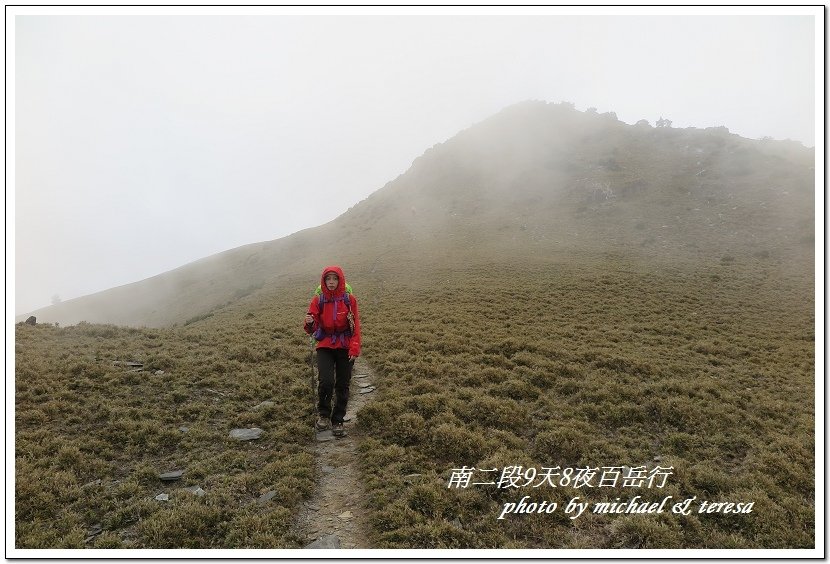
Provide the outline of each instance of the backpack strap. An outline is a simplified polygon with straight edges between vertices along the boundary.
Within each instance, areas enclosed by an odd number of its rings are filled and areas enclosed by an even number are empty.
[[[322,317],[324,304],[327,303],[334,303],[333,314],[334,321],[336,321],[337,311],[336,303],[340,301],[344,302],[347,307],[347,315],[349,323],[349,329],[342,332],[327,333],[323,331],[321,323],[313,335],[315,339],[319,341],[324,339],[325,337],[330,336],[332,345],[336,344],[339,339],[341,346],[346,346],[345,336],[352,336],[354,332],[354,326],[353,317],[351,311],[351,303],[348,292],[342,295],[331,299],[327,299],[324,294],[320,293],[318,299],[318,315]]]
[[[347,306],[347,310],[351,313],[351,303],[349,298],[349,294],[345,294],[331,299],[326,298],[323,294],[320,294],[318,298],[318,312],[321,316],[323,312],[323,307],[325,303],[330,303],[343,302]],[[336,321],[336,306],[333,315]]]

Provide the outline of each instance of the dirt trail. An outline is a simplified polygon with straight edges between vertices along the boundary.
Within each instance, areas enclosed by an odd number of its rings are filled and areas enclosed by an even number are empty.
[[[372,400],[376,392],[361,394],[363,384],[375,385],[373,375],[367,363],[359,356],[354,366],[345,426],[346,436],[341,438],[333,438],[330,431],[317,434],[317,441],[313,447],[318,481],[315,493],[310,500],[303,505],[295,526],[298,533],[307,539],[309,543],[323,539],[324,547],[332,547],[333,537],[338,539],[340,548],[370,548],[368,541],[368,527],[364,511],[365,492],[360,477],[357,446],[362,437],[356,427],[356,413],[363,405]]]

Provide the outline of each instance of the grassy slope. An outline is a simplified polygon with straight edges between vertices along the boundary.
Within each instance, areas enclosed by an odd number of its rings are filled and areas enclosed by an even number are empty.
[[[161,300],[152,284],[129,290],[103,308],[77,302],[80,312],[127,315],[125,323],[179,325],[155,330],[91,325],[63,328],[18,326],[16,358],[17,546],[83,546],[86,528],[100,522],[106,531],[85,546],[291,547],[300,542],[290,531],[291,514],[313,486],[313,465],[305,449],[311,439],[305,339],[297,324],[322,263],[342,263],[361,301],[367,357],[379,373],[382,390],[358,418],[374,436],[363,446],[375,543],[392,547],[803,547],[813,545],[814,331],[811,152],[783,145],[752,142],[718,131],[636,129],[596,116],[530,104],[513,108],[427,152],[403,175],[332,223],[285,239],[239,249],[167,275],[165,287],[188,288]],[[570,489],[446,489],[452,467],[655,465],[654,457],[676,470],[664,491],[602,490],[581,495],[592,502],[639,494],[756,502],[750,516],[584,516],[573,522],[558,515],[522,516],[496,521],[501,504],[523,496],[564,502],[581,492]],[[266,430],[254,445],[229,441],[229,429],[249,424]],[[111,360],[139,360],[167,374],[126,373]],[[154,476],[175,467],[188,469],[182,482],[168,489]],[[272,489],[279,493],[271,504],[258,505],[255,498]],[[208,494],[197,499],[180,488],[199,484]],[[151,498],[169,489],[172,501],[162,505]],[[349,239],[350,250],[332,248],[330,240]],[[265,399],[277,403],[262,412],[252,408]],[[615,193],[609,200],[596,190],[606,185]]]
[[[599,257],[580,263],[543,264],[530,258],[498,268],[459,262],[455,267],[400,274],[390,268],[360,277],[366,349],[383,385],[376,401],[358,415],[373,438],[363,445],[375,543],[390,547],[802,547],[813,544],[814,345],[812,288],[806,278],[760,275],[764,263],[691,265],[658,270],[638,262]],[[313,488],[313,463],[304,448],[311,440],[306,343],[293,315],[306,296],[281,292],[268,301],[254,300],[183,328],[160,330],[87,325],[62,328],[18,326],[16,391],[17,529],[19,547],[82,547],[87,527],[100,522],[106,531],[88,546],[157,547],[292,547],[301,541],[290,533],[291,514]],[[656,465],[654,457],[676,470],[664,491],[543,489],[501,490],[481,485],[464,490],[446,489],[452,467]],[[583,517],[574,522],[545,515],[496,520],[501,504],[530,494],[533,499],[565,501],[578,494],[592,502],[635,495],[756,502],[755,512],[748,516]],[[226,435],[237,425],[264,428],[264,438],[252,444],[232,442]],[[110,361],[136,359],[166,374],[130,373]],[[174,467],[187,469],[183,481],[167,488],[155,476]],[[259,506],[254,499],[271,489],[279,492],[274,502]],[[196,499],[181,488],[199,484],[208,494]],[[167,505],[151,500],[162,491],[172,494]],[[266,399],[277,405],[258,412],[252,408]],[[464,529],[449,525],[458,517]]]
[[[21,548],[41,547],[205,548],[301,546],[289,529],[298,502],[314,490],[313,458],[305,448],[313,440],[307,339],[298,328],[296,314],[282,314],[302,296],[285,294],[266,309],[238,311],[231,319],[221,313],[179,329],[134,329],[85,324],[61,329],[46,325],[17,327],[16,412],[16,545]],[[253,442],[238,442],[228,438],[231,428],[256,426],[265,430],[263,437]],[[175,469],[185,469],[183,480],[167,486],[158,479],[159,473]],[[134,372],[112,363],[117,360],[143,361],[145,372]],[[86,530],[98,522],[105,532],[85,545]],[[268,504],[256,504],[257,497],[272,490],[277,494]],[[199,499],[182,488],[199,485],[207,494]],[[165,504],[152,499],[162,491],[172,498]],[[262,401],[275,402],[272,406],[255,409]]]
[[[360,412],[359,420],[374,436],[365,446],[377,545],[391,547],[571,547],[575,548],[808,547],[813,545],[814,392],[812,287],[807,280],[759,278],[756,265],[683,266],[657,271],[632,262],[598,260],[589,264],[514,265],[502,270],[461,266],[450,275],[410,277],[397,296],[367,310],[366,333],[373,361],[385,385],[381,400]],[[674,474],[664,490],[544,488],[499,489],[491,485],[447,490],[451,469],[465,465],[480,468],[573,466],[658,466],[674,466]],[[755,512],[747,516],[584,516],[573,522],[560,516],[517,516],[497,521],[503,503],[523,498],[564,502],[575,496],[593,502],[638,496],[659,501],[666,495],[721,501],[755,502]],[[404,477],[413,473],[423,475],[415,481]],[[458,518],[464,529],[450,525]]]

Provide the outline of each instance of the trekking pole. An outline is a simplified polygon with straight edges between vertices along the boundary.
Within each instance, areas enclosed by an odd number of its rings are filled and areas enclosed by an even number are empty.
[[[316,393],[315,382],[314,365],[313,361],[314,357],[314,345],[315,341],[312,336],[310,339],[310,383],[311,387],[312,407],[312,415],[315,411],[316,407]]]

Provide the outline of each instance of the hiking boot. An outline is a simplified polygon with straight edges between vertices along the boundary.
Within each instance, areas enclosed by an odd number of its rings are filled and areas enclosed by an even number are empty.
[[[324,431],[328,429],[329,427],[329,421],[323,417],[319,417],[316,422],[315,424],[315,428],[319,431]]]
[[[344,434],[344,427],[342,422],[340,423],[334,423],[332,426],[333,435],[337,437],[342,437]]]

